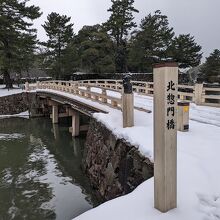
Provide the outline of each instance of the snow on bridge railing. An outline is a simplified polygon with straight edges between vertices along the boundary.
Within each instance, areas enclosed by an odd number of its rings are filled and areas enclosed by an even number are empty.
[[[69,81],[47,81],[43,82],[39,82],[35,84],[28,85],[28,89],[26,83],[26,88],[27,90],[44,89],[50,89],[54,90],[68,93],[72,94],[98,102],[109,106],[113,108],[121,110],[121,107],[122,103],[121,98],[118,98],[107,95],[106,89],[104,88],[98,88],[100,91],[100,93],[91,91],[91,87],[88,87],[88,86],[84,88],[80,87],[77,83]]]
[[[94,99],[97,101],[103,100],[109,104],[117,108],[121,108],[121,99],[114,98],[106,95],[106,90],[110,90],[120,92],[122,92],[123,85],[122,84],[122,80],[112,80],[101,79],[97,80],[93,80],[71,81],[61,81],[57,80],[51,81],[38,82],[34,85],[29,85],[30,89],[39,88],[49,88],[62,91],[67,91],[72,89],[73,92],[77,93],[73,88],[77,88],[78,92],[78,94],[82,94],[86,93],[90,97],[95,97]],[[194,86],[188,85],[178,85],[178,99],[182,100],[196,103],[198,105],[203,105],[216,107],[220,107],[220,87],[214,88],[208,87],[203,84],[195,84]],[[154,88],[153,82],[136,81],[132,81],[133,89],[134,92],[141,95],[153,96],[154,92]],[[97,95],[95,92],[91,92],[89,88],[94,87],[102,89],[102,94]],[[85,87],[86,91],[83,89],[78,88],[81,87]]]

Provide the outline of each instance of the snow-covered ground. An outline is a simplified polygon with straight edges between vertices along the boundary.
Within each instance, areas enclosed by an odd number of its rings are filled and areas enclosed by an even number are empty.
[[[153,184],[154,178],[146,181],[142,184],[134,191],[127,195],[105,203],[98,207],[79,216],[76,220],[99,220],[103,219],[108,220],[112,219],[117,220],[125,219],[128,220],[182,220],[220,220],[220,164],[219,160],[220,150],[220,128],[217,126],[201,123],[194,121],[190,121],[190,131],[185,133],[178,132],[178,208],[164,214],[154,209],[154,198],[153,194],[154,188]],[[152,138],[152,131],[146,126],[144,126],[141,135],[146,139],[151,139],[145,142],[153,143]],[[145,145],[146,149],[143,151],[152,154],[153,150],[153,145]],[[145,123],[148,123],[152,125],[152,119],[145,117]]]
[[[20,89],[16,87],[13,89],[7,90],[9,89],[5,89],[5,85],[0,85],[0,97],[6,96],[14,94],[22,93],[24,90]]]
[[[17,114],[11,115],[0,115],[0,119],[10,118],[13,117],[18,118],[16,117],[23,118],[29,118],[29,112],[27,111]]]
[[[189,132],[178,132],[178,208],[164,214],[154,209],[153,185],[154,177],[146,181],[130,194],[126,195],[105,203],[83,214],[75,219],[78,220],[119,220],[123,219],[130,220],[206,220],[219,220],[220,218],[220,132],[220,108],[214,108],[210,107],[198,106],[191,104],[190,111],[190,128]],[[84,102],[109,112],[108,114],[96,113],[93,116],[106,125],[116,135],[120,138],[124,138],[132,144],[138,147],[141,152],[153,161],[153,112],[151,114],[139,111],[135,111],[135,126],[132,128],[122,128],[122,115],[121,111],[113,109],[98,103],[94,103],[93,101],[62,92],[55,92]],[[143,96],[135,94],[135,105],[149,110],[153,110],[153,101],[152,97]],[[109,92],[109,94],[115,97],[119,95]],[[97,91],[95,88],[93,91]]]

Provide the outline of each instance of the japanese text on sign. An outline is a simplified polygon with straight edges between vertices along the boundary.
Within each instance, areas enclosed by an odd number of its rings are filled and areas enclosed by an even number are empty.
[[[172,130],[175,129],[175,122],[174,118],[175,114],[175,98],[176,98],[174,94],[172,92],[176,91],[175,84],[172,80],[168,82],[167,89],[167,114],[166,112],[167,116],[167,119],[166,126],[168,130]]]

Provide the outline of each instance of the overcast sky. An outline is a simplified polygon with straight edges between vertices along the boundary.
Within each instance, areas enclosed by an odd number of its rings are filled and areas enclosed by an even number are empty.
[[[220,0],[135,0],[135,7],[140,11],[139,14],[135,14],[135,21],[139,24],[141,19],[150,13],[152,13],[156,10],[160,9],[163,14],[167,15],[170,23],[170,26],[173,27],[176,34],[186,34],[190,33],[191,35],[195,36],[196,42],[202,46],[205,57],[216,48],[220,50]],[[40,40],[45,40],[46,38],[43,28],[41,26],[44,22],[48,14],[52,12],[56,12],[67,15],[72,17],[72,21],[74,24],[74,28],[75,34],[84,25],[91,25],[103,22],[107,20],[110,14],[107,10],[111,5],[111,0],[31,0],[30,3],[40,7],[43,13],[42,17],[35,22],[35,26],[38,30],[38,36]]]

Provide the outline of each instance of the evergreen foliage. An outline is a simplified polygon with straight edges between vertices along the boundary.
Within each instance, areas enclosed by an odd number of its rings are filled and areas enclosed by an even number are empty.
[[[173,59],[179,63],[179,67],[182,68],[194,67],[199,65],[201,61],[202,56],[201,49],[202,49],[201,46],[196,43],[194,37],[189,34],[184,35],[182,34],[172,40],[172,44],[170,48],[170,55]]]
[[[78,49],[80,60],[80,69],[87,72],[100,73],[106,73],[106,72],[110,73],[115,71],[114,57],[113,50],[113,44],[110,38],[105,31],[102,26],[98,25],[93,25],[95,26],[85,26],[81,29],[76,37],[76,41],[75,42]]]
[[[106,23],[104,24],[110,35],[113,39],[115,44],[115,59],[116,71],[119,72],[126,72],[127,70],[127,39],[129,32],[132,28],[136,27],[136,23],[133,21],[134,19],[133,13],[136,12],[136,13],[140,12],[138,10],[134,8],[133,3],[134,5],[134,0],[110,0],[112,1],[112,5],[110,9],[107,10],[111,13],[110,17]]]
[[[74,34],[73,31],[73,25],[74,24],[70,23],[71,17],[67,17],[66,15],[60,15],[57,13],[53,12],[47,16],[47,20],[44,25],[42,25],[45,30],[48,37],[49,38],[47,42],[43,42],[42,45],[46,47],[47,50],[45,54],[44,64],[49,73],[57,78],[61,78],[65,73],[65,68],[70,68],[66,66],[65,66],[63,62],[65,60],[67,54],[66,50],[68,45],[72,42]]]
[[[27,6],[28,0],[1,0],[0,5],[0,71],[4,76],[7,87],[13,86],[10,77],[10,72],[15,72],[19,74],[24,70],[28,71],[33,64],[43,68],[51,75],[58,79],[61,79],[77,71],[81,71],[94,73],[131,72],[152,72],[152,65],[156,62],[160,62],[169,59],[177,61],[180,68],[194,67],[199,65],[202,57],[201,48],[195,41],[194,37],[189,34],[176,36],[172,27],[169,26],[169,22],[167,16],[162,14],[158,9],[154,14],[149,14],[142,20],[138,30],[133,30],[137,26],[134,20],[134,13],[138,13],[134,6],[134,0],[111,0],[112,5],[108,10],[111,14],[108,20],[102,25],[84,26],[75,36],[73,30],[73,25],[70,17],[53,12],[48,15],[46,22],[42,25],[47,35],[48,40],[39,44],[36,38],[36,30],[32,28],[34,18],[35,20],[41,15],[39,7],[31,6]],[[208,77],[217,75],[215,74],[219,72],[217,63],[219,50],[215,50],[207,60],[202,72]],[[38,45],[39,53],[35,53]]]
[[[220,80],[220,50],[216,49],[210,54],[210,56],[206,58],[206,61],[204,65],[202,66],[201,71],[202,74],[204,79],[209,82],[217,81],[217,77],[219,82]]]
[[[130,42],[129,63],[129,70],[134,71],[141,72],[152,71],[152,64],[156,62],[160,62],[162,60],[169,58],[169,49],[172,42],[172,39],[174,36],[173,28],[170,28],[167,16],[161,14],[159,10],[154,13],[154,15],[150,14],[143,19],[142,20],[140,25],[140,29],[134,32]]]
[[[34,20],[41,16],[40,8],[32,5],[27,7],[28,0],[1,0],[0,5],[0,65],[0,69],[7,87],[12,87],[12,81],[10,75],[11,71],[15,71],[19,73],[23,70],[27,70],[31,65],[33,63],[34,51],[36,47],[36,29],[33,29],[32,25]]]

